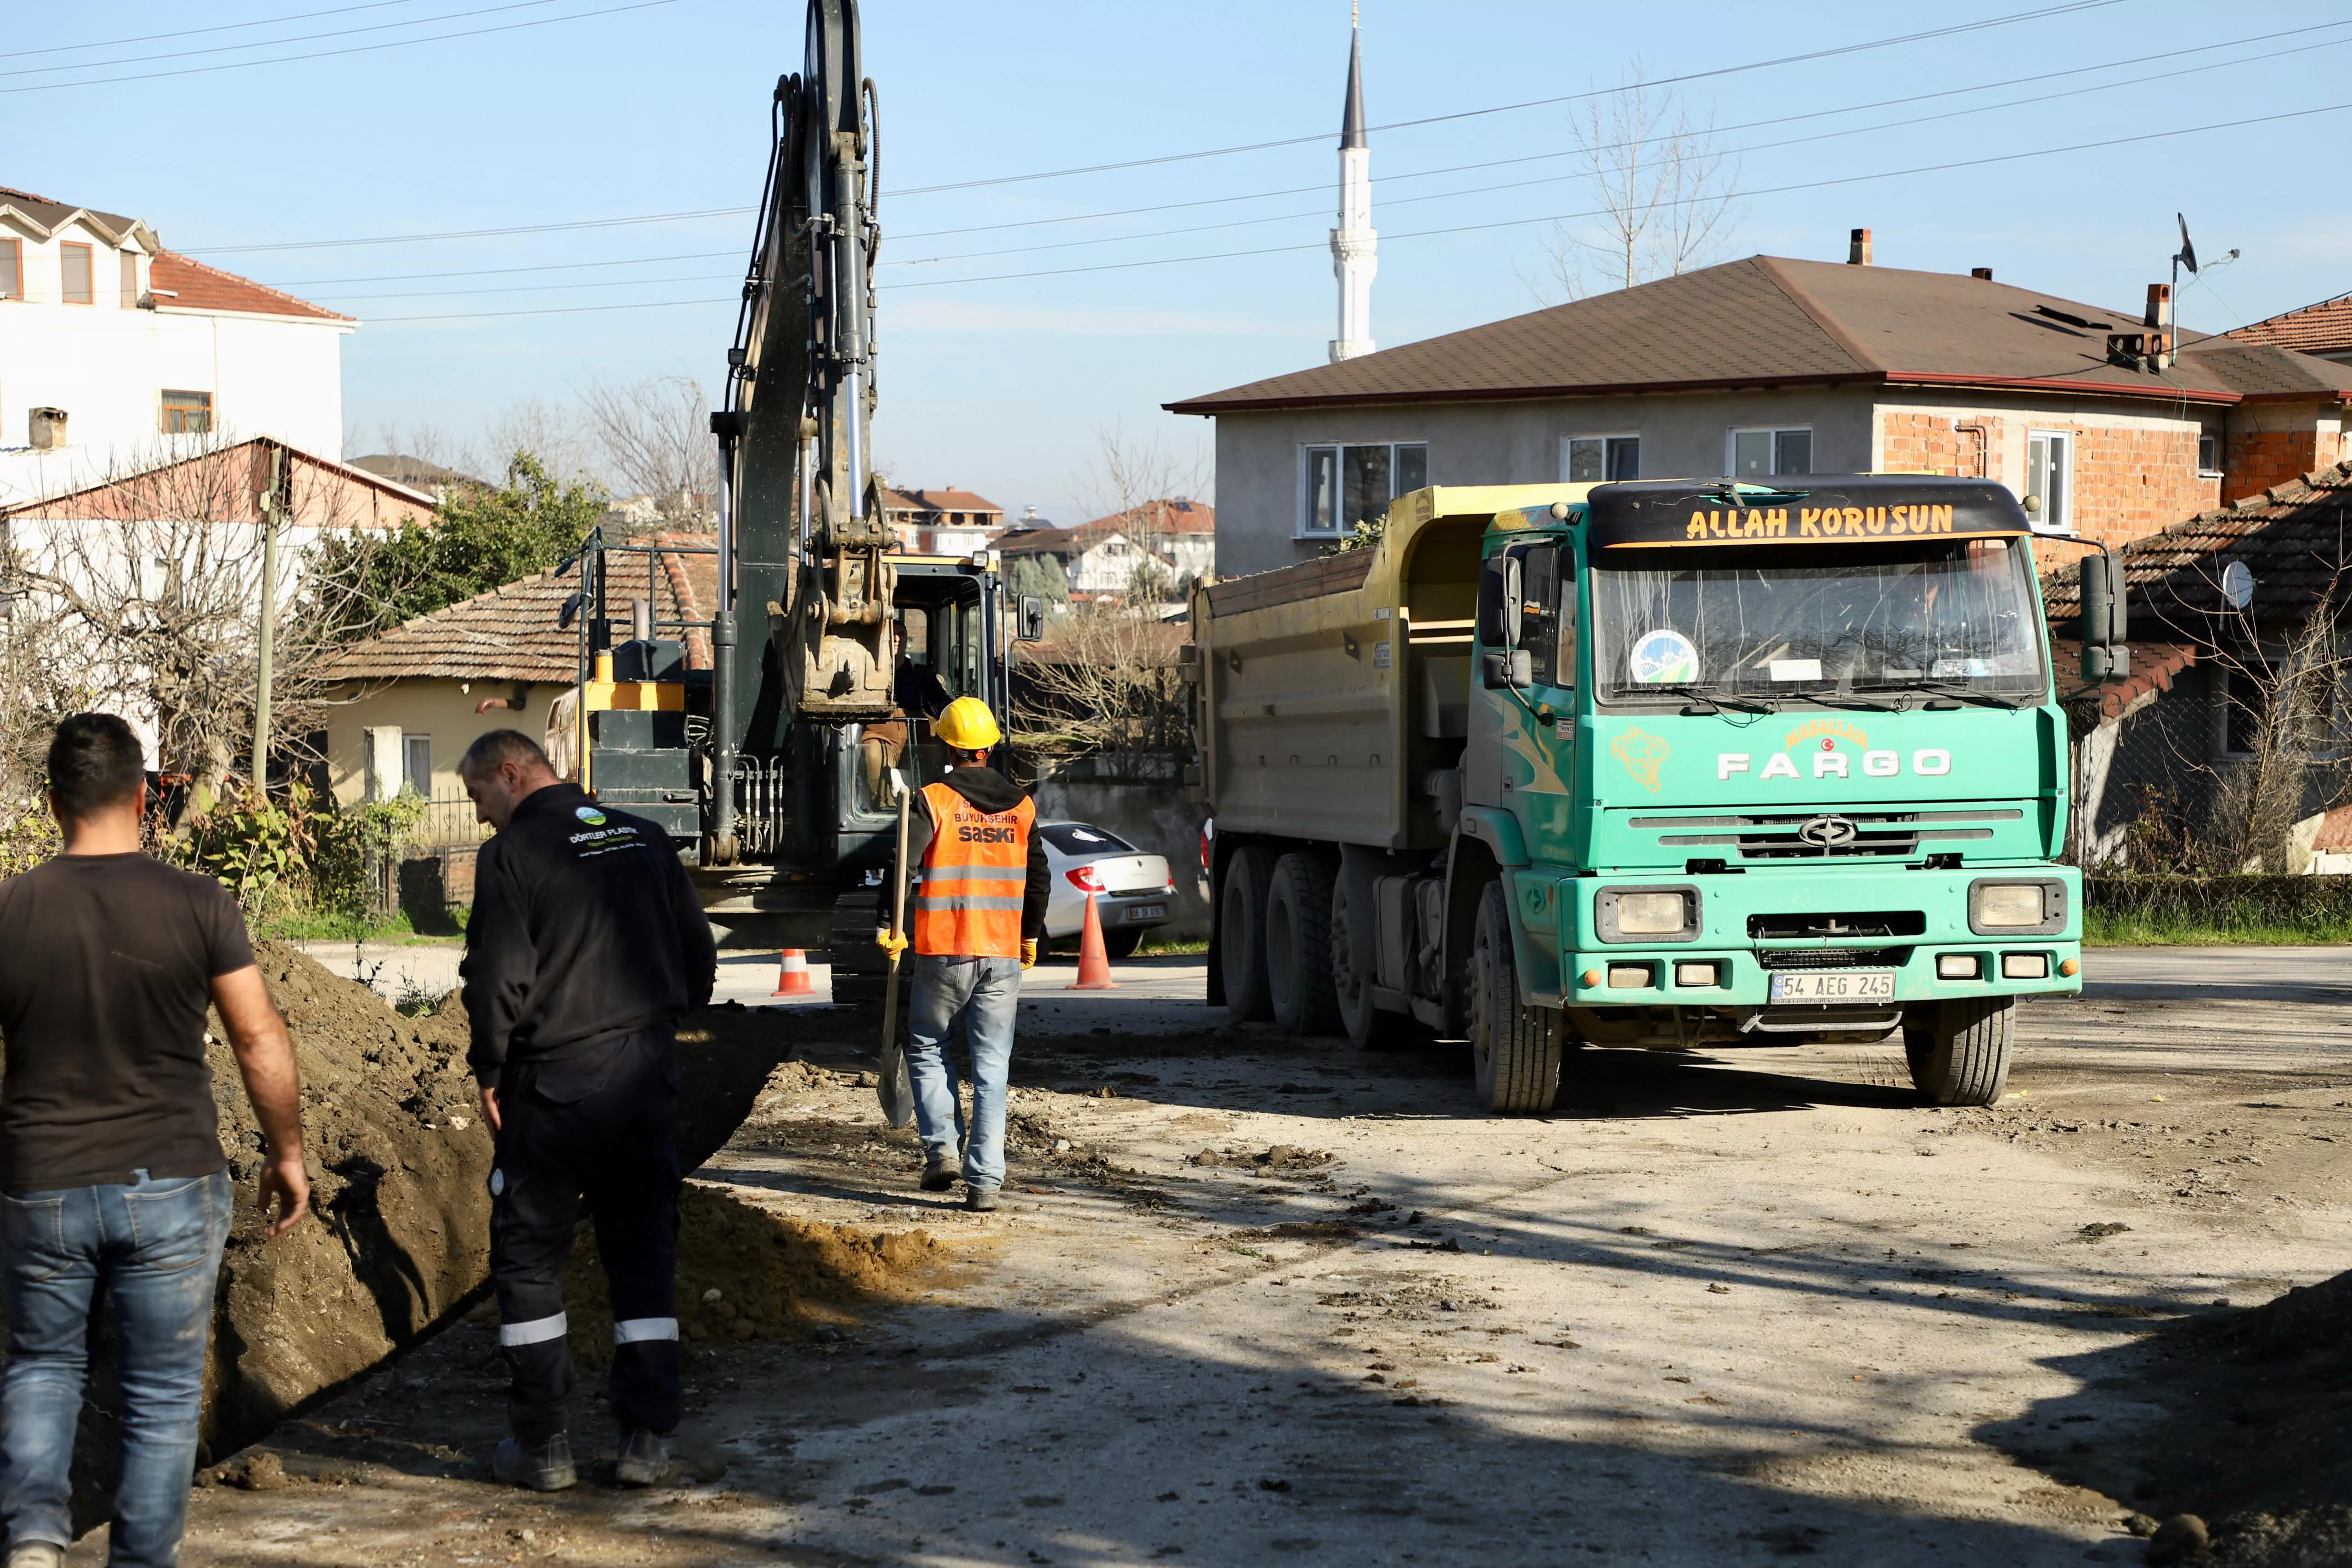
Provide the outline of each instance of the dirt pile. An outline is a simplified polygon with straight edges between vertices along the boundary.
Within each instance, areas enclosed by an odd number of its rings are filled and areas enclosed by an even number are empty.
[[[2177,1322],[2143,1344],[2126,1376],[2099,1378],[2103,1385],[2161,1406],[2166,1416],[2121,1452],[2050,1466],[2053,1472],[2084,1479],[2154,1517],[2194,1512],[2211,1525],[2212,1549],[2193,1560],[2215,1568],[2336,1568],[2352,1563],[2352,1338],[2344,1328],[2352,1312],[2352,1273],[2346,1273],[2249,1310],[2204,1313]],[[2173,1560],[2157,1550],[2150,1562]]]
[[[689,1182],[681,1194],[677,1304],[682,1335],[688,1341],[807,1340],[856,1320],[848,1307],[853,1301],[903,1299],[921,1276],[945,1260],[939,1244],[926,1231],[877,1232],[803,1221],[771,1213],[714,1187]],[[602,1366],[612,1359],[612,1321],[606,1287],[592,1228],[583,1225],[566,1271],[564,1289],[572,1354],[583,1365]]]

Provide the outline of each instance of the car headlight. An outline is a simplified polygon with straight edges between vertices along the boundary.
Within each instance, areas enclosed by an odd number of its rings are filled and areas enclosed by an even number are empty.
[[[2068,916],[2065,883],[2053,879],[2021,881],[1990,879],[1973,883],[1969,890],[1969,914],[1971,930],[1978,935],[2053,934],[2065,928]]]
[[[1595,914],[1599,935],[1603,942],[1690,941],[1699,934],[1699,894],[1695,887],[1666,888],[1615,888],[1601,890],[1596,896]]]

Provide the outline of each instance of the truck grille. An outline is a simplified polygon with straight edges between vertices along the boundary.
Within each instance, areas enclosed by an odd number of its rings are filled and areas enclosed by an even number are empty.
[[[1900,967],[1909,957],[1911,949],[1907,947],[1840,948],[1760,949],[1755,955],[1759,967],[1767,970],[1806,970],[1858,967]]]
[[[1733,849],[1745,861],[1838,857],[1909,857],[1927,841],[1990,840],[1993,829],[1953,824],[2016,821],[2023,817],[2021,808],[1979,810],[1776,813],[1753,815],[1636,816],[1629,821],[1633,829],[1699,830],[1660,832],[1658,843],[1667,847],[1717,846]]]

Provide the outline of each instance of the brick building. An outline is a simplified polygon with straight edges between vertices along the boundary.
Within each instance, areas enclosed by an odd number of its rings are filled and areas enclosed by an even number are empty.
[[[965,554],[989,546],[1004,528],[1003,507],[971,492],[948,486],[944,488],[904,490],[886,487],[881,494],[885,520],[897,532],[899,550],[915,554]]]
[[[2352,367],[2266,341],[2184,334],[2177,355],[2156,355],[2169,302],[2152,286],[2146,307],[2117,310],[1994,281],[1988,269],[1958,276],[1874,267],[1866,231],[1856,231],[1847,264],[1757,256],[1169,404],[1216,421],[1217,571],[1228,577],[1303,560],[1418,486],[1731,475],[1745,481],[1806,473],[1916,470],[1993,478],[2012,487],[2036,514],[2108,545],[2133,540],[2342,458]],[[2067,565],[2074,551],[2057,546],[2041,552],[2046,566]]]

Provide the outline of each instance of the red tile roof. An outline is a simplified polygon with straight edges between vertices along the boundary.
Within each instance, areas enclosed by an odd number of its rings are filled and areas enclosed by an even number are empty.
[[[210,312],[257,314],[341,321],[355,319],[168,250],[158,251],[152,266],[152,286],[157,293],[159,308]]]
[[[1528,398],[1816,382],[1988,386],[2233,403],[2255,376],[2268,392],[2306,386],[2315,396],[2352,389],[2352,369],[2240,340],[2222,345],[2237,353],[2207,359],[2190,334],[2171,369],[2160,373],[2108,361],[2107,333],[2137,330],[2141,309],[2115,310],[1970,277],[1756,256],[1374,353],[1168,404],[1177,413],[1212,414],[1317,406]]]
[[[2312,353],[2352,352],[2352,294],[2346,294],[2239,328],[2225,335],[2232,340]]]
[[[985,512],[1002,515],[1003,507],[975,493],[951,488],[903,490],[885,489],[882,501],[886,511],[908,510],[935,512]]]
[[[1214,535],[1214,508],[1205,503],[1181,498],[1142,504],[1125,513],[1115,514],[1070,528],[1030,529],[1003,535],[998,548],[1007,556],[1041,553],[1066,554],[1085,550],[1113,533],[1148,533],[1159,536],[1180,535]]]

